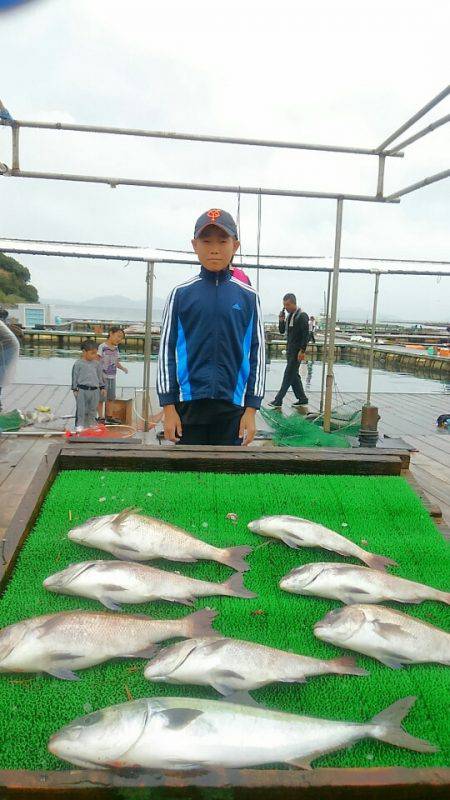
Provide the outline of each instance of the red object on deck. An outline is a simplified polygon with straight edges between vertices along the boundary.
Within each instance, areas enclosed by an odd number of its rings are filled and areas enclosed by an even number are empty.
[[[67,439],[68,438],[77,438],[94,437],[99,438],[104,437],[108,437],[109,433],[106,426],[103,424],[98,424],[97,426],[89,428],[83,429],[80,431],[66,431],[65,435]]]

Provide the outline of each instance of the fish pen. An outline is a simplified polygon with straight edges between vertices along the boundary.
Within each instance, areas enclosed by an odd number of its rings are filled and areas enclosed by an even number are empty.
[[[63,611],[103,610],[98,601],[50,593],[42,586],[45,578],[75,562],[112,556],[68,540],[67,531],[92,517],[117,513],[129,507],[180,526],[199,539],[219,547],[246,546],[253,548],[243,583],[257,598],[211,597],[196,600],[192,609],[164,601],[127,606],[127,612],[172,620],[207,607],[219,612],[213,624],[217,633],[323,659],[332,659],[350,653],[314,637],[312,626],[339,603],[315,597],[287,594],[278,587],[279,580],[294,567],[324,560],[324,551],[319,548],[294,550],[277,541],[262,538],[248,529],[248,522],[266,514],[292,514],[321,523],[367,549],[394,559],[400,564],[392,573],[444,589],[450,568],[448,546],[414,489],[401,474],[401,457],[394,452],[275,449],[245,453],[232,448],[122,449],[118,446],[60,445],[51,447],[21,507],[6,533],[0,570],[0,628],[26,618]],[[143,677],[146,659],[122,659],[79,671],[79,681],[62,681],[48,675],[0,673],[0,798],[116,797],[121,798],[274,798],[447,797],[450,785],[448,716],[444,708],[449,696],[450,669],[438,664],[411,665],[395,671],[372,659],[352,653],[369,676],[339,675],[312,677],[305,683],[275,683],[251,693],[262,708],[336,720],[365,722],[401,697],[414,696],[418,699],[405,720],[405,730],[440,747],[435,753],[417,753],[368,738],[347,749],[318,757],[308,772],[276,763],[258,769],[213,769],[185,772],[71,768],[46,750],[50,736],[74,719],[107,706],[143,697],[192,697],[219,700],[220,694],[209,687],[153,683]],[[157,561],[151,565],[206,581],[223,582],[230,576],[230,568],[208,560],[193,564]],[[448,623],[448,608],[432,600],[418,605],[391,605],[442,630]],[[326,561],[336,562],[349,560],[327,551]]]

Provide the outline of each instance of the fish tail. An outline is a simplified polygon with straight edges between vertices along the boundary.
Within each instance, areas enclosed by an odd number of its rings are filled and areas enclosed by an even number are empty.
[[[243,576],[241,572],[238,572],[233,575],[225,582],[222,585],[223,590],[226,590],[226,595],[243,598],[256,598],[257,594],[245,588],[243,580]]]
[[[250,569],[250,565],[245,561],[245,557],[252,552],[252,548],[247,546],[240,546],[229,548],[223,551],[223,557],[221,560],[222,563],[234,569],[238,572],[245,572]]]
[[[343,656],[338,658],[328,661],[328,665],[333,673],[340,674],[344,674],[362,676],[368,676],[370,673],[366,670],[357,666],[355,658],[351,656]]]
[[[189,638],[200,638],[211,635],[217,636],[217,631],[212,627],[212,623],[218,614],[217,610],[206,608],[191,614],[185,618],[187,630],[186,633]]]
[[[377,555],[364,551],[364,556],[363,554],[362,559],[370,568],[378,570],[383,571],[389,566],[398,566],[398,563],[394,560],[387,557]]]
[[[435,599],[437,601],[442,602],[448,605],[450,605],[450,592],[438,591],[437,589],[436,593],[433,598],[429,598],[431,599]]]
[[[401,747],[415,751],[429,753],[436,752],[440,749],[427,741],[412,736],[405,731],[401,726],[402,721],[414,704],[417,698],[413,696],[409,696],[397,701],[372,718],[370,724],[376,726],[377,730],[372,733],[373,738],[383,741],[396,746]]]

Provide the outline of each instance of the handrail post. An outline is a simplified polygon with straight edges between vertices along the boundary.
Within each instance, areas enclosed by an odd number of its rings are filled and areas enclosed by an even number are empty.
[[[323,428],[325,432],[330,432],[331,424],[331,415],[332,397],[334,376],[333,372],[335,340],[339,275],[341,240],[342,229],[343,199],[339,198],[337,201],[334,256],[331,306],[330,325],[328,351],[328,366],[327,370],[325,398]]]

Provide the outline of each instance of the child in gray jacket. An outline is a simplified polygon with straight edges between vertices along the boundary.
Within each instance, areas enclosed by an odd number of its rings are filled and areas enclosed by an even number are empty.
[[[103,397],[105,392],[102,366],[97,354],[97,347],[95,342],[89,340],[81,343],[82,356],[74,364],[72,370],[72,387],[76,400],[76,427],[87,428],[95,425],[97,406],[100,399],[100,393]]]

